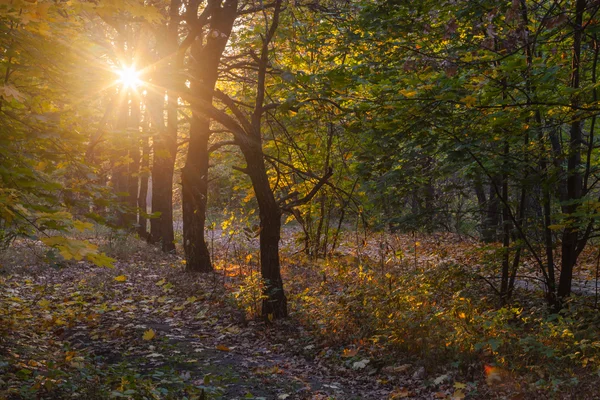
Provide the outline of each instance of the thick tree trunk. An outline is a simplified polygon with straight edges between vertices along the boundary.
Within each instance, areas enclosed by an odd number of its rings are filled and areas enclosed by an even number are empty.
[[[572,122],[570,131],[569,152],[567,163],[567,196],[570,203],[563,209],[568,216],[576,213],[578,206],[577,201],[582,198],[582,187],[583,179],[581,171],[582,131],[582,125],[579,119]],[[563,301],[571,292],[572,276],[578,253],[577,248],[579,243],[578,236],[579,229],[575,226],[568,226],[563,230],[562,241],[562,248],[561,271],[557,293],[559,301]],[[576,89],[580,87],[580,62],[583,31],[583,16],[586,4],[586,0],[577,0],[576,5],[574,27],[571,88]],[[571,103],[575,108],[578,104],[578,98],[574,96]]]
[[[158,128],[158,134],[154,141],[154,153],[152,175],[152,212],[160,214],[151,220],[151,230],[149,238],[149,242],[160,245],[164,252],[176,252],[173,225],[173,177],[177,148],[177,96],[172,92],[168,91],[167,118],[167,123],[165,127],[163,110],[164,104],[164,92],[159,92],[153,95],[152,105],[154,109],[153,115],[155,124]],[[159,86],[172,87],[175,71],[174,59],[173,55],[177,49],[180,0],[170,0],[170,19],[167,31],[159,53],[164,57],[171,57],[169,67],[158,77]]]
[[[176,146],[175,143],[176,137],[171,137],[174,133],[169,131],[160,133],[155,137],[154,148],[154,158],[152,172],[152,213],[160,213],[159,216],[151,219],[151,230],[149,241],[154,244],[159,244],[164,252],[175,252],[173,221],[172,200],[173,186],[173,178]]]
[[[210,255],[204,235],[208,189],[209,158],[208,145],[210,134],[210,119],[206,116],[199,113],[194,113],[190,128],[190,137],[187,157],[185,166],[182,171],[183,232],[187,271],[208,272],[212,270]],[[212,10],[210,26],[211,33],[206,39],[206,44],[202,47],[202,40],[197,39],[192,47],[192,53],[195,63],[192,68],[192,72],[195,78],[191,85],[191,90],[194,97],[208,103],[212,102],[221,57],[227,43],[234,22],[237,15],[237,0],[226,0],[223,7],[217,7]]]
[[[164,252],[175,252],[173,221],[173,181],[174,167],[177,147],[176,143],[177,137],[177,130],[176,107],[174,111],[171,103],[168,111],[167,126],[165,126],[163,118],[163,97],[160,93],[152,98],[154,110],[153,114],[155,124],[158,128],[158,134],[154,137],[152,177],[152,212],[160,215],[151,219],[151,231],[148,239],[150,243],[159,244]]]
[[[184,238],[184,248],[186,259],[186,270],[200,272],[208,272],[212,270],[210,255],[204,236],[207,200],[208,172],[209,165],[208,161],[209,119],[195,116],[191,122],[190,131],[190,139],[186,164],[182,171],[183,234]]]

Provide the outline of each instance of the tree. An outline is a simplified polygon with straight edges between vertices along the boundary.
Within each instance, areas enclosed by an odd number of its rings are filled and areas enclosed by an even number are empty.
[[[151,220],[150,242],[160,245],[164,252],[175,252],[175,239],[173,225],[173,179],[177,151],[178,113],[176,89],[178,67],[175,55],[178,47],[179,11],[181,4],[181,0],[171,0],[168,10],[168,22],[165,27],[159,28],[156,34],[155,65],[156,71],[152,77],[152,87],[149,93],[149,106],[151,110],[153,123],[157,130],[153,143],[152,192],[152,212],[155,216]],[[164,118],[165,98],[165,92],[168,97],[166,108],[166,123]]]
[[[278,0],[273,4],[270,19],[265,6],[262,16],[265,30],[261,37],[257,54],[251,54],[255,74],[252,81],[253,85],[254,102],[249,116],[237,105],[245,105],[245,101],[234,99],[221,90],[214,91],[214,97],[226,108],[227,112],[216,107],[200,97],[191,95],[185,96],[196,112],[205,114],[228,130],[234,137],[234,144],[239,147],[246,163],[245,167],[238,169],[250,177],[259,210],[260,225],[259,230],[261,275],[266,285],[265,293],[266,297],[263,302],[262,311],[264,318],[282,318],[287,316],[287,300],[284,292],[279,255],[279,244],[281,233],[281,219],[283,210],[290,211],[293,207],[310,201],[327,181],[332,173],[331,169],[320,179],[306,196],[293,200],[286,198],[276,201],[265,162],[263,131],[264,121],[268,111],[277,108],[279,104],[266,102],[267,95],[266,90],[268,71],[271,67],[270,54],[270,46],[275,37],[282,9],[282,1]]]
[[[439,160],[426,175],[453,165],[453,175],[473,182],[463,190],[478,199],[478,207],[487,206],[487,212],[479,211],[484,239],[491,240],[499,219],[503,246],[498,284],[493,285],[503,302],[507,301],[514,287],[517,271],[524,254],[534,259],[547,287],[547,300],[556,311],[569,295],[573,273],[578,257],[598,228],[593,208],[599,199],[594,177],[596,168],[595,122],[599,109],[595,106],[597,69],[596,20],[597,4],[585,1],[533,2],[517,0],[509,3],[486,2],[420,3],[415,8],[404,3],[364,4],[357,24],[348,25],[348,39],[355,43],[354,64],[349,75],[360,79],[350,97],[358,98],[356,128],[370,133],[365,139],[373,144],[363,155],[363,168],[370,176],[380,168],[384,176],[397,176],[393,185],[405,191],[409,188],[398,180],[423,176],[412,172],[423,155]],[[557,286],[555,268],[557,241],[560,247],[560,278]],[[378,148],[399,156],[384,158]],[[397,26],[412,26],[398,31]],[[441,181],[434,182],[439,191]],[[486,196],[485,185],[491,189]]]
[[[211,132],[210,127],[210,117],[194,109],[190,126],[190,135],[186,163],[182,171],[184,240],[186,259],[186,268],[191,271],[207,272],[212,270],[210,255],[204,236],[205,223],[207,206],[209,165],[209,152],[208,145]],[[184,46],[190,43],[192,49],[190,71],[191,82],[190,89],[191,95],[197,100],[211,104],[214,90],[219,74],[219,65],[238,13],[238,0],[210,0],[200,17],[194,17],[198,12],[190,12],[187,18],[191,28],[179,52],[186,51]],[[198,2],[194,2],[195,10],[198,6]]]

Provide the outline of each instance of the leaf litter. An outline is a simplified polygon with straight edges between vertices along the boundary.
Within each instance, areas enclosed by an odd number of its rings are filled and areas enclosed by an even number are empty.
[[[200,389],[210,398],[235,399],[249,398],[284,399],[380,399],[393,398],[397,384],[381,376],[365,373],[370,360],[362,357],[350,366],[331,364],[324,355],[331,351],[306,329],[292,319],[265,323],[261,321],[247,321],[243,313],[231,300],[231,295],[219,274],[189,275],[182,271],[183,264],[179,258],[154,252],[151,260],[139,253],[117,261],[114,269],[96,267],[85,261],[65,263],[60,269],[34,265],[3,269],[0,282],[3,288],[1,302],[8,312],[2,314],[3,321],[0,365],[3,375],[0,385],[0,393],[7,398],[19,398],[16,393],[39,393],[44,384],[47,394],[53,391],[47,371],[59,358],[64,365],[60,367],[67,376],[53,383],[64,393],[68,376],[85,362],[103,366],[129,366],[139,372],[139,376],[154,379],[153,375],[167,367],[176,372],[181,381]],[[112,388],[111,397],[138,398],[134,389],[125,390],[123,382]],[[359,352],[353,348],[345,354],[353,358]],[[404,377],[406,387],[411,385],[410,377]],[[84,389],[70,387],[71,394]],[[414,394],[429,392],[412,389]]]

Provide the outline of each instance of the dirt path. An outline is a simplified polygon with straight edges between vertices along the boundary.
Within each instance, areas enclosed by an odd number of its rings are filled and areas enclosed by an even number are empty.
[[[117,262],[115,269],[98,268],[85,263],[73,264],[57,270],[45,267],[13,268],[7,276],[15,289],[14,295],[27,300],[34,308],[39,306],[40,319],[47,319],[49,336],[73,351],[86,353],[105,366],[121,364],[136,366],[142,374],[150,376],[164,366],[174,370],[186,381],[205,390],[209,398],[220,399],[262,398],[267,399],[388,399],[395,388],[391,383],[383,383],[373,370],[353,370],[349,364],[334,365],[323,360],[332,352],[291,319],[270,324],[246,320],[234,304],[219,275],[190,275],[182,272],[182,261],[174,257],[167,258],[152,252],[126,262]]]

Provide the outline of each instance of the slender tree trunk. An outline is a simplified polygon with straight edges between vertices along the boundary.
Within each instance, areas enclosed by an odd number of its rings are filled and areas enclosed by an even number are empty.
[[[247,172],[251,179],[259,207],[260,223],[260,240],[261,274],[265,281],[267,298],[263,300],[262,313],[264,317],[281,318],[287,317],[287,301],[284,291],[280,270],[279,245],[282,213],[276,201],[269,183],[260,142],[257,139],[257,143],[250,146],[241,148],[247,163]]]
[[[138,95],[131,94],[131,107],[130,120],[128,132],[129,144],[129,157],[131,161],[128,165],[128,205],[130,209],[129,225],[133,232],[137,231],[138,223],[138,201],[139,181],[140,159],[140,137],[139,133],[140,117],[140,104]]]
[[[485,193],[484,186],[478,176],[473,181],[474,190],[477,198],[478,209],[479,211],[481,228],[480,229],[482,240],[485,241],[484,234],[486,231],[486,214],[485,210],[487,201],[487,198]]]
[[[508,201],[509,196],[508,191],[508,168],[507,161],[510,154],[510,149],[508,141],[505,141],[504,148],[504,154],[503,154],[505,162],[503,167],[502,188],[503,212],[502,210],[503,238],[503,256],[501,276],[500,299],[502,305],[506,304],[508,297],[509,274],[510,244],[510,229],[511,225],[509,216]]]
[[[143,138],[140,174],[140,188],[137,202],[139,210],[138,235],[142,238],[148,239],[146,212],[147,214],[147,201],[149,177],[149,156],[150,151],[149,138]]]
[[[119,103],[116,128],[119,133],[119,137],[116,144],[119,147],[115,150],[116,156],[116,163],[113,169],[113,174],[112,178],[113,184],[113,189],[119,201],[119,205],[116,214],[116,225],[120,228],[129,228],[128,224],[129,220],[125,209],[128,203],[128,192],[129,188],[128,181],[128,165],[126,161],[128,153],[127,151],[128,145],[126,138],[129,112],[128,103],[128,97],[127,93],[119,93]]]

